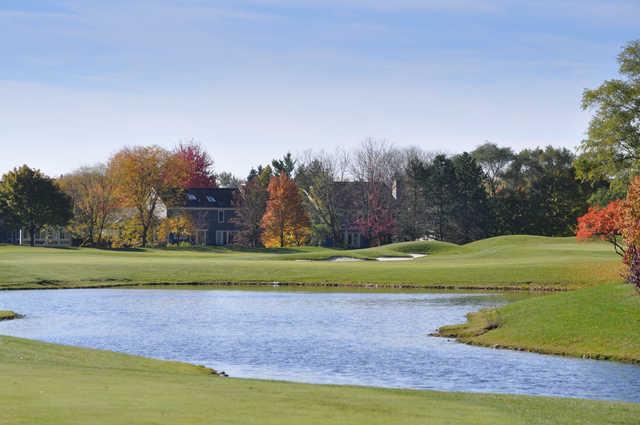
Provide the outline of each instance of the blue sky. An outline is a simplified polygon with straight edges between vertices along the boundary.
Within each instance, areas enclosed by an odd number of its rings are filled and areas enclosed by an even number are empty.
[[[617,74],[616,56],[625,43],[639,37],[640,1],[392,0],[220,0],[0,0],[0,173],[24,162],[55,176],[83,165],[104,161],[123,145],[154,144],[171,147],[181,140],[197,139],[212,153],[218,169],[245,175],[249,168],[286,152],[351,147],[368,137],[386,139],[399,146],[419,146],[427,150],[457,152],[470,149],[486,140],[518,148],[550,144],[575,148],[583,136],[590,115],[579,109],[581,91]]]

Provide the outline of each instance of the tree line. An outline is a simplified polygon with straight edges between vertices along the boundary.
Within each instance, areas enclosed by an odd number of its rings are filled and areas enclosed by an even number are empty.
[[[235,223],[240,230],[235,243],[245,246],[329,245],[339,247],[348,245],[345,229],[357,231],[373,245],[424,238],[463,243],[495,235],[520,234],[565,236],[577,233],[582,237],[600,235],[625,248],[625,263],[637,263],[635,245],[628,227],[635,222],[632,215],[623,220],[614,219],[622,210],[635,211],[633,184],[640,168],[640,41],[628,43],[619,56],[621,78],[606,81],[598,88],[584,91],[582,108],[595,111],[586,136],[575,153],[567,149],[546,146],[517,151],[487,141],[472,151],[452,155],[413,148],[398,148],[382,140],[368,139],[353,151],[307,152],[295,157],[289,153],[252,169],[244,179],[227,172],[214,173],[212,157],[197,142],[183,143],[171,151],[155,146],[125,148],[112,156],[106,164],[84,167],[54,180],[24,165],[5,174],[0,182],[0,224],[24,227],[33,237],[42,227],[67,225],[81,245],[106,246],[143,246],[166,243],[168,234],[181,234],[187,240],[194,228],[187,217],[162,218],[159,209],[179,202],[186,189],[221,185],[237,187]],[[601,223],[615,224],[614,229],[603,228]]]
[[[180,235],[180,240],[189,240],[195,227],[188,217],[162,218],[160,208],[180,203],[187,189],[214,187],[224,183],[237,187],[234,222],[240,230],[234,243],[249,247],[266,246],[315,245],[346,246],[345,229],[357,231],[373,245],[424,238],[463,243],[500,234],[573,235],[577,217],[586,211],[591,188],[576,179],[575,157],[569,150],[550,147],[517,151],[487,142],[473,151],[454,155],[426,152],[416,148],[399,149],[384,141],[369,139],[352,151],[307,152],[296,158],[289,153],[264,165],[254,167],[246,178],[238,178],[228,173],[214,173],[212,157],[196,142],[184,143],[169,151],[157,146],[127,147],[114,154],[106,164],[84,167],[54,180],[24,165],[5,174],[0,182],[0,205],[3,223],[21,227],[29,231],[31,242],[44,226],[67,226],[79,244],[87,246],[145,246],[166,243],[169,234]]]

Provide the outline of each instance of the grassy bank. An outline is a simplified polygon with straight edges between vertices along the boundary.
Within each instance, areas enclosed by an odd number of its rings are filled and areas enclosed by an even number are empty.
[[[597,287],[520,301],[495,309],[469,314],[467,324],[443,327],[440,331],[441,335],[455,337],[464,342],[481,345],[525,350],[546,353],[604,359],[610,359],[640,363],[640,296],[631,285],[602,285]]]
[[[428,424],[433,425],[456,424],[517,424],[636,424],[640,413],[640,404],[617,403],[551,398],[409,391],[302,384],[221,378],[204,368],[173,362],[164,362],[102,351],[66,347],[0,336],[0,422],[14,425],[33,424],[48,425],[93,424],[100,425],[129,423],[142,424],[266,424],[282,425],[293,424]]]
[[[156,249],[125,251],[86,249],[58,249],[0,246],[0,289],[90,287],[159,284],[215,284],[220,283],[243,284],[278,282],[317,285],[323,284],[401,286],[410,287],[473,288],[570,289],[617,281],[620,260],[604,242],[577,243],[574,238],[552,238],[525,236],[508,236],[484,240],[461,246],[437,242],[413,242],[361,250],[339,250],[320,248],[291,248],[271,250],[195,249],[186,250]],[[323,261],[338,256],[370,259],[382,256],[405,256],[409,253],[428,254],[413,261],[393,262],[364,261],[343,263]]]
[[[19,315],[11,311],[4,311],[0,310],[0,321],[7,320],[11,320],[15,319],[19,317]]]

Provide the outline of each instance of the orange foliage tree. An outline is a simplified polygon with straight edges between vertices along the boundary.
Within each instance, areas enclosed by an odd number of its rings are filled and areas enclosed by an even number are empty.
[[[627,247],[624,260],[627,267],[627,280],[640,290],[640,177],[636,177],[629,185],[626,198],[622,204],[621,209],[621,226],[623,239]]]
[[[305,243],[310,233],[310,219],[303,207],[302,201],[296,184],[285,172],[280,175],[272,177],[268,186],[269,195],[266,210],[261,223],[263,244],[267,247],[281,247],[295,245],[299,246]]]
[[[179,193],[179,189],[183,187],[188,176],[187,164],[176,154],[157,146],[124,148],[113,156],[109,161],[108,172],[115,184],[114,190],[121,207],[131,209],[140,235],[140,243],[143,247],[147,245],[150,232],[158,222],[158,211],[161,201],[167,202]]]
[[[625,251],[621,238],[622,230],[622,209],[623,201],[617,200],[610,203],[603,208],[591,207],[586,214],[578,218],[578,227],[576,236],[578,240],[585,240],[596,236],[613,244],[616,252],[620,255],[624,255]]]

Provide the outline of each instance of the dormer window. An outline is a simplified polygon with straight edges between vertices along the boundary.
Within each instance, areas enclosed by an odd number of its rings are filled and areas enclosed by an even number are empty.
[[[197,201],[197,197],[193,194],[191,193],[187,193],[187,199],[190,201]]]
[[[209,195],[206,197],[209,203],[215,203],[216,201],[215,197]]]

